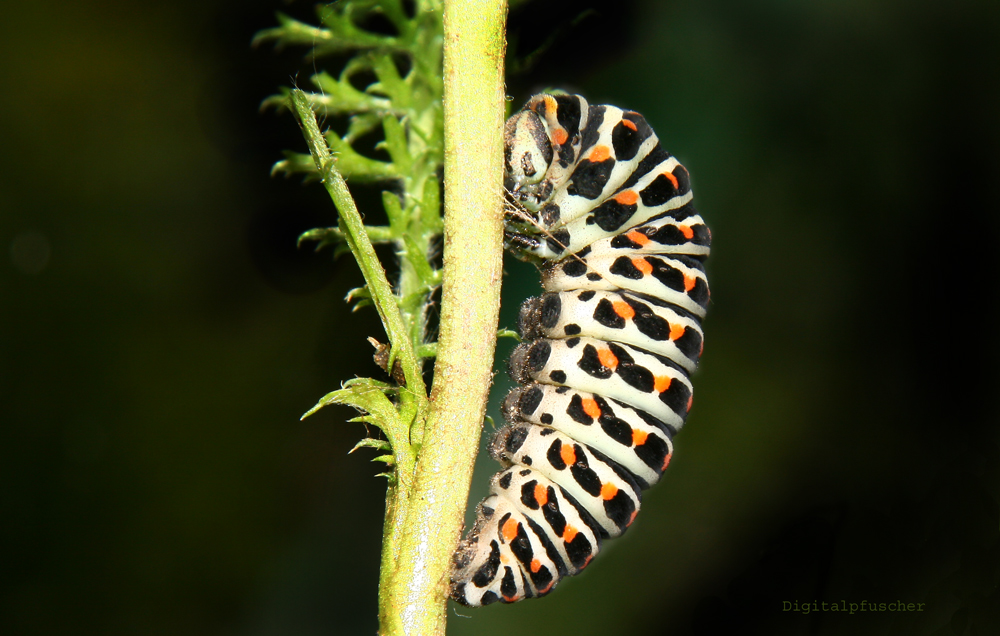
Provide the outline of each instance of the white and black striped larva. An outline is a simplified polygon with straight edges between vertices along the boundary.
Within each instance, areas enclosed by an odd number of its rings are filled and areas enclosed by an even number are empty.
[[[525,302],[519,315],[524,342],[511,354],[510,371],[520,385],[505,398],[503,410],[508,423],[496,436],[489,451],[505,467],[491,479],[491,494],[479,504],[476,523],[456,552],[450,595],[464,605],[476,606],[546,595],[562,577],[579,573],[599,551],[602,539],[621,536],[640,510],[641,491],[657,482],[671,459],[673,434],[683,425],[691,405],[691,374],[703,350],[701,325],[710,295],[702,262],[709,254],[710,232],[692,205],[688,172],[665,150],[641,114],[605,105],[589,105],[583,97],[571,95],[537,95],[505,125],[506,186],[512,203],[507,225],[508,242],[521,257],[541,262],[543,295]]]

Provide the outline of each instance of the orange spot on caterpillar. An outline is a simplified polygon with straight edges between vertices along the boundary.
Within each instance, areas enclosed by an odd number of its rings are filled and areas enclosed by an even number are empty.
[[[689,412],[691,408],[693,403],[693,395],[689,397],[686,409]]]
[[[615,370],[618,364],[618,358],[608,349],[602,349],[598,351],[598,357],[601,364],[610,369]]]
[[[636,125],[631,121],[623,118],[621,121],[622,124],[633,131],[636,131],[637,129]]]
[[[684,225],[677,226],[685,238],[689,240],[693,239],[694,235],[693,229],[690,226]]]
[[[663,464],[660,472],[665,471],[671,461],[672,453],[668,453],[664,459]]]
[[[508,596],[504,593],[503,598],[509,603],[513,603],[517,601],[521,597],[514,595],[516,596]]]
[[[574,447],[572,445],[562,444],[560,451],[560,456],[563,462],[568,466],[574,465],[576,462],[576,455]]]
[[[549,592],[553,586],[555,582],[554,578],[553,580],[549,582],[549,584],[545,586],[545,587],[538,590],[539,595],[543,595]]]
[[[679,186],[677,178],[670,172],[664,172],[663,175],[665,177],[670,181],[676,190]]]
[[[511,542],[517,535],[520,524],[512,518],[509,518],[504,524],[501,530],[502,535],[506,542]]]
[[[588,160],[595,163],[599,163],[607,160],[610,156],[610,150],[608,146],[604,145],[598,145],[593,148],[588,157]]]
[[[648,436],[647,432],[637,429],[633,429],[632,435],[633,441],[633,446],[640,446],[644,444]]]
[[[572,526],[566,523],[562,536],[563,540],[568,543],[572,543],[579,531]]]
[[[595,400],[590,398],[586,398],[582,400],[582,407],[585,413],[592,418],[597,419],[602,414],[599,406]]]
[[[617,301],[612,304],[614,310],[617,315],[626,320],[630,320],[635,316],[635,312],[633,308],[625,302],[621,301]]]
[[[672,378],[669,376],[654,376],[654,389],[657,393],[661,393],[668,390],[672,382]]]
[[[543,95],[543,101],[545,105],[546,115],[550,117],[554,120],[556,113],[558,109],[558,105],[556,101],[553,96],[549,95]]]
[[[613,499],[618,493],[619,489],[612,482],[607,482],[602,484],[601,491],[601,497],[606,501]]]
[[[637,515],[638,511],[637,510],[632,512],[629,521],[627,525],[631,525],[634,521],[634,520]]]
[[[669,340],[674,341],[682,337],[686,330],[685,326],[678,324],[670,324]]]
[[[703,353],[704,347],[704,341],[702,341],[700,347],[699,352],[699,356],[700,358]]]
[[[695,287],[696,281],[696,277],[685,274],[684,277],[684,281],[685,291],[689,292]]]
[[[561,145],[565,144],[568,138],[568,133],[563,129],[559,128],[554,130],[551,134],[552,139],[557,145]]]
[[[638,194],[633,190],[626,190],[617,194],[614,198],[615,201],[623,205],[634,205],[638,199]]]
[[[632,259],[632,263],[634,267],[638,270],[644,275],[648,275],[652,273],[653,269],[652,265],[644,258],[638,257]]]
[[[541,562],[536,558],[530,562],[530,568],[533,573],[537,573],[541,567]]]
[[[626,234],[627,238],[633,242],[641,246],[644,246],[650,242],[649,238],[644,234],[638,231],[632,230]]]
[[[534,497],[536,501],[540,506],[544,506],[548,502],[547,491],[546,487],[540,484],[536,484],[534,491]]]

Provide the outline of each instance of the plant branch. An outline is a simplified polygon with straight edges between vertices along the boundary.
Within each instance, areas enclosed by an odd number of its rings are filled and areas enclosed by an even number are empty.
[[[402,413],[412,415],[422,409],[426,388],[422,377],[420,361],[416,354],[384,270],[369,239],[362,220],[344,179],[336,167],[336,158],[327,146],[326,139],[320,131],[309,101],[303,90],[294,89],[290,95],[293,109],[302,126],[304,135],[323,182],[338,210],[341,229],[361,269],[371,295],[371,299],[381,319],[393,348],[394,358],[400,362],[408,385],[401,393]],[[400,454],[404,449],[398,448],[393,451]]]

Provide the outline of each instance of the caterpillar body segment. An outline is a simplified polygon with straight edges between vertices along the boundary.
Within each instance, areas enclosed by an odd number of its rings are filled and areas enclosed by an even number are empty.
[[[547,384],[532,383],[515,389],[508,394],[503,409],[508,420],[525,422],[555,429],[590,448],[601,448],[606,456],[630,472],[638,484],[644,488],[656,483],[668,464],[672,453],[672,440],[675,430],[643,412],[611,399],[594,394]]]
[[[549,292],[526,301],[522,307],[520,321],[522,336],[527,339],[546,338],[569,338],[583,336],[632,345],[668,358],[691,373],[696,369],[703,339],[703,333],[699,320],[690,313],[670,304],[658,302],[621,291],[573,291]]]
[[[622,253],[597,253],[590,251],[585,254],[557,261],[542,272],[542,285],[548,291],[586,290],[605,291],[624,290],[656,298],[681,308],[701,318],[705,315],[709,298],[707,279],[702,263],[695,258],[682,255],[630,255]]]

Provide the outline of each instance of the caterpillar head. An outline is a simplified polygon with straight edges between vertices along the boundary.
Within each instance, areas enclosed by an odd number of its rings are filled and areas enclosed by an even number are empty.
[[[505,188],[528,209],[536,210],[539,204],[551,193],[552,185],[545,177],[553,160],[554,150],[542,118],[532,110],[524,110],[512,116],[506,123],[504,132],[505,148]]]

